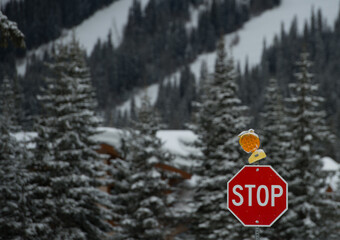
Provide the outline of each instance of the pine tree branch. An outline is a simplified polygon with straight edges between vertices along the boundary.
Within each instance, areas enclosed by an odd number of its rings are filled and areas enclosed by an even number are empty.
[[[0,10],[0,33],[1,31],[0,40],[0,46],[6,48],[8,45],[8,40],[11,40],[14,44],[14,45],[18,47],[25,48],[26,46],[24,39],[25,37],[23,33],[18,29],[17,24],[16,22],[10,21]]]

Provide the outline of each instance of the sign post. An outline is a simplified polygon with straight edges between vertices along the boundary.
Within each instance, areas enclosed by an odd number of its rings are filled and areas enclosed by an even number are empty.
[[[227,209],[246,227],[255,227],[255,239],[260,240],[260,227],[270,227],[288,210],[288,184],[270,165],[246,165],[234,176],[227,182]],[[263,150],[259,149],[260,143],[259,138],[256,133],[252,129],[242,132],[239,136],[239,141],[242,148],[247,152],[252,154],[248,161],[249,163],[253,163],[265,158],[266,156]]]

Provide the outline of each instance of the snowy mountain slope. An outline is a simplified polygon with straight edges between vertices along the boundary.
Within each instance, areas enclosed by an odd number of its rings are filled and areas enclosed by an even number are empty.
[[[231,53],[235,61],[236,62],[240,62],[241,68],[244,67],[247,57],[248,59],[249,66],[253,66],[259,63],[260,61],[263,48],[263,43],[265,40],[268,47],[272,44],[274,36],[279,34],[281,30],[281,24],[283,23],[286,29],[288,29],[294,17],[297,16],[298,26],[298,30],[302,32],[304,23],[310,21],[311,12],[320,9],[329,25],[333,26],[339,10],[340,2],[339,0],[326,0],[322,1],[318,0],[282,0],[281,5],[258,16],[253,18],[244,25],[243,28],[234,33],[225,35],[226,46],[230,46],[237,35],[239,40],[238,45],[232,46]],[[209,70],[212,71],[215,63],[216,53],[201,54],[192,65],[191,63],[191,69],[197,78],[199,75],[201,63],[203,59],[207,62]]]
[[[111,32],[112,42],[114,46],[118,46],[122,40],[123,32],[124,28],[127,23],[128,19],[129,10],[133,3],[133,0],[119,0],[106,7],[100,10],[95,13],[89,18],[85,20],[79,25],[69,30],[66,30],[62,37],[56,40],[66,43],[71,40],[72,34],[74,32],[76,37],[79,41],[81,45],[85,48],[89,55],[98,39],[106,40],[109,33]],[[141,5],[143,10],[149,1],[150,0],[140,0]]]
[[[289,28],[292,21],[296,16],[298,23],[298,29],[301,33],[305,22],[309,22],[312,11],[321,10],[328,25],[333,26],[339,10],[340,2],[339,0],[298,0],[282,0],[281,4],[279,7],[266,11],[260,15],[253,18],[244,24],[243,28],[233,33],[225,35],[224,37],[226,44],[230,49],[229,51],[232,55],[235,61],[240,63],[241,69],[243,68],[247,58],[250,67],[260,63],[264,39],[266,43],[268,47],[273,43],[274,36],[279,34],[281,30],[281,24],[284,24],[285,29]],[[197,80],[199,77],[201,64],[203,60],[207,62],[207,65],[210,72],[213,70],[215,64],[216,52],[202,54],[197,57],[195,61],[190,65],[191,70],[195,75]],[[201,8],[196,9],[191,9],[191,19],[187,26],[189,28],[194,27],[197,23],[197,16]],[[129,112],[131,99],[116,108],[120,110]],[[178,82],[179,71],[178,71],[167,77],[165,81],[176,79]],[[135,96],[136,98],[140,98],[140,91]],[[157,92],[151,91],[153,95],[157,96]],[[157,90],[158,88],[152,85],[152,89]],[[149,87],[145,91],[150,92]]]
[[[122,39],[123,34],[123,30],[127,22],[129,10],[134,0],[120,0],[115,2],[108,7],[96,12],[92,17],[86,20],[81,24],[74,29],[68,31],[67,34],[69,40],[74,30],[77,38],[86,50],[88,55],[91,52],[94,46],[98,39],[106,40],[110,31],[111,33],[112,41],[114,46],[118,46]],[[149,0],[141,0],[141,5],[143,9],[147,4]]]
[[[110,32],[111,34],[112,42],[114,46],[118,46],[122,39],[124,27],[127,23],[128,19],[129,10],[134,0],[119,0],[106,7],[95,12],[91,17],[85,20],[79,25],[71,29],[65,30],[60,38],[49,43],[43,45],[36,49],[29,51],[28,56],[34,54],[41,57],[44,51],[51,48],[53,44],[60,42],[67,43],[71,41],[73,32],[80,43],[80,45],[86,49],[87,54],[90,54],[98,39],[102,40],[106,40]],[[17,70],[19,75],[24,75],[26,70],[26,59],[17,60]],[[149,1],[150,0],[140,0],[142,8],[143,10]]]
[[[126,112],[128,115],[130,111],[132,98],[134,98],[135,104],[135,105],[138,109],[141,105],[141,101],[142,97],[146,94],[149,98],[150,99],[150,103],[153,105],[156,103],[158,95],[159,88],[159,84],[155,83],[142,89],[136,90],[136,92],[132,97],[116,108],[116,110],[121,112],[122,113]],[[174,73],[171,77],[164,80],[164,83],[170,82],[173,84],[179,84],[179,78],[180,76],[179,72]]]

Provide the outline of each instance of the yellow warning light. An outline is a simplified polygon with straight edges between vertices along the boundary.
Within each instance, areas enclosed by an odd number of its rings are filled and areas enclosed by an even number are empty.
[[[260,140],[258,136],[253,129],[249,129],[248,131],[244,131],[240,134],[239,135],[239,142],[243,150],[247,152],[248,153],[252,153],[248,160],[248,161],[250,164],[260,160],[266,157],[266,156],[265,152],[261,149],[259,149],[260,145]]]

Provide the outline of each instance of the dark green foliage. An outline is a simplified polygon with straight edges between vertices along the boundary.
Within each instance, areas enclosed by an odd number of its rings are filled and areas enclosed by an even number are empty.
[[[117,96],[113,94],[108,95],[107,93],[112,91],[112,88],[122,92],[123,88],[124,82],[117,82],[117,68],[120,67],[116,63],[117,58],[114,54],[114,48],[111,42],[110,34],[108,34],[108,42],[102,43],[99,39],[94,47],[93,52],[88,61],[91,72],[93,85],[95,87],[98,103],[101,109],[106,109],[109,103],[116,102],[117,100]]]
[[[251,11],[255,14],[259,14],[263,9],[272,8],[280,4],[281,0],[252,0],[250,1],[250,5]]]
[[[179,128],[177,127],[181,125],[181,122],[177,116],[177,108],[179,99],[178,96],[178,88],[176,84],[169,81],[169,82],[161,84],[159,90],[157,99],[156,103],[156,107],[159,111],[162,118],[162,121],[170,127],[168,128],[175,128],[173,129]]]
[[[71,27],[77,25],[100,8],[113,2],[115,0],[100,0],[94,1],[88,0],[84,1],[76,0],[72,1],[62,0],[52,0],[48,1],[40,0],[32,0],[28,1],[10,1],[5,7],[4,12],[9,18],[17,23],[20,30],[24,33],[26,44],[28,49],[31,49],[49,41],[53,40],[60,36],[62,29]]]
[[[190,70],[188,66],[185,66],[180,73],[180,77],[179,81],[173,80],[172,82],[170,81],[166,84],[161,84],[156,102],[156,106],[161,115],[163,122],[167,124],[168,128],[173,129],[181,129],[185,128],[185,124],[190,123],[192,119],[193,109],[193,104],[196,100],[197,97],[195,76],[193,74]],[[175,83],[178,82],[178,85]]]

